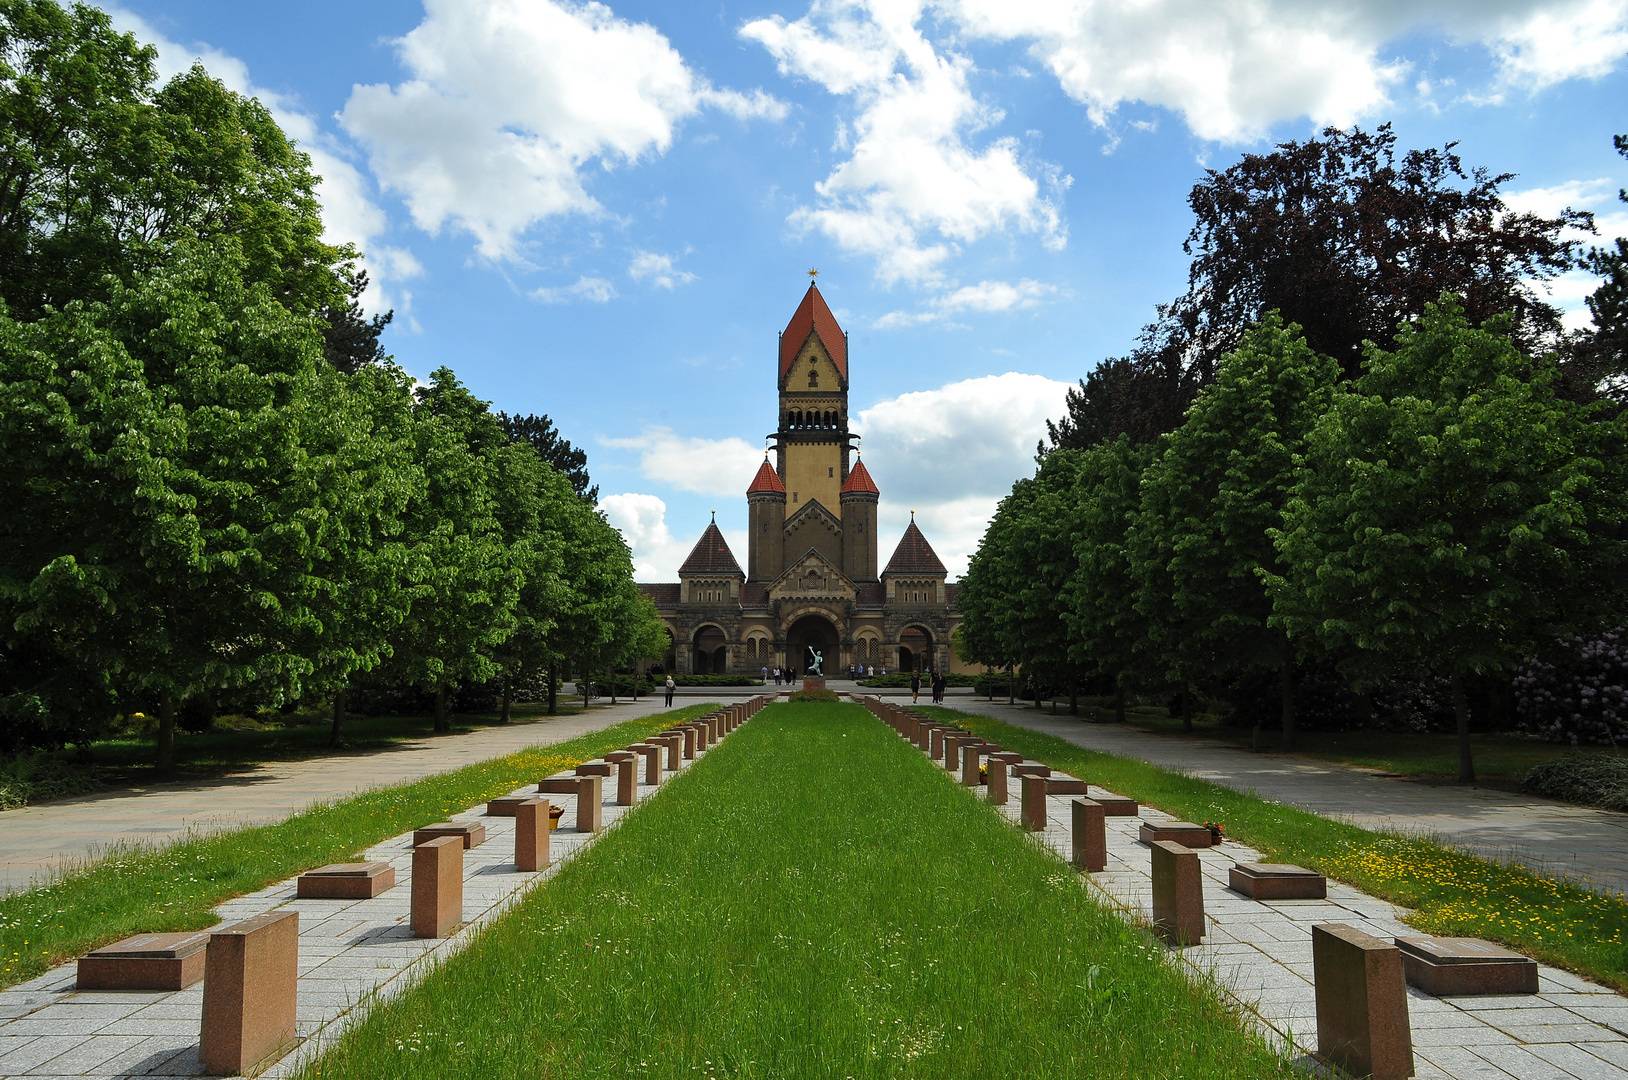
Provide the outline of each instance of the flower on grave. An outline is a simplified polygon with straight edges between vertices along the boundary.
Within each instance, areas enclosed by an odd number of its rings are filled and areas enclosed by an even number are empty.
[[[1201,824],[1211,833],[1215,842],[1219,843],[1224,838],[1224,831],[1222,826],[1218,823],[1210,821],[1206,821]]]

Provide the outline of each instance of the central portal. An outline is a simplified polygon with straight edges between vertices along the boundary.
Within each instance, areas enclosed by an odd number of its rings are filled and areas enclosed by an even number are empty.
[[[806,615],[792,624],[787,633],[787,663],[801,675],[813,673],[815,653],[819,654],[821,662],[819,673],[829,677],[834,675],[839,665],[839,639],[837,630],[830,620],[820,615]]]

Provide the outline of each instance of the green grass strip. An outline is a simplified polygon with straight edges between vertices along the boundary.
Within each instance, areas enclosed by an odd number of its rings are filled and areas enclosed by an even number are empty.
[[[1245,1029],[1212,988],[1190,982],[1152,939],[1091,898],[1067,865],[1028,839],[855,704],[771,705],[618,826],[412,990],[376,1010],[303,1072],[303,1077],[491,1078],[895,1078],[1287,1077],[1293,1068]]]
[[[385,839],[432,822],[685,720],[714,710],[716,704],[701,704],[637,719],[549,746],[535,747],[406,784],[370,790],[333,803],[319,804],[282,822],[205,834],[160,847],[121,845],[98,860],[47,885],[0,898],[0,985],[16,984],[101,945],[137,933],[201,929],[218,922],[211,908],[226,900],[264,887],[315,866],[353,859],[361,851]]]
[[[1427,933],[1492,939],[1621,990],[1628,990],[1628,902],[1536,875],[1524,867],[1499,864],[1431,840],[1383,833],[1330,819],[1133,759],[1086,749],[1057,737],[948,708],[923,707],[919,711],[940,721],[955,723],[1004,747],[1190,821],[1220,822],[1228,837],[1258,849],[1267,859],[1310,867],[1373,895],[1416,910],[1409,922]]]

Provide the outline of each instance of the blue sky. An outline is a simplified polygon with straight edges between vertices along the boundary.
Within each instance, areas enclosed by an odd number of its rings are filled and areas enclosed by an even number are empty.
[[[775,415],[775,342],[816,266],[825,296],[851,336],[851,404],[881,496],[885,548],[913,511],[953,573],[963,568],[996,501],[1032,467],[1031,452],[1070,383],[1131,344],[1138,328],[1185,284],[1186,193],[1205,169],[1332,124],[1393,122],[1404,148],[1457,141],[1466,163],[1519,174],[1506,188],[1520,208],[1596,210],[1605,236],[1628,233],[1617,190],[1628,178],[1610,136],[1628,130],[1628,0],[983,0],[599,5],[537,0],[362,0],[265,4],[127,0],[109,8],[118,25],[159,46],[166,74],[198,60],[234,88],[261,96],[315,160],[330,234],[363,248],[376,286],[369,302],[396,309],[387,347],[417,376],[446,364],[497,409],[547,413],[588,455],[605,511],[632,544],[642,580],[669,580],[713,510],[744,563],[745,489]],[[1586,278],[1558,282],[1553,296],[1580,317]]]

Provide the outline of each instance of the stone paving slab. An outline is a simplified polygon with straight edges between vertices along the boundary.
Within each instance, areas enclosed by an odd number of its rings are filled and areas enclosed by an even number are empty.
[[[227,924],[275,910],[300,913],[296,1022],[299,1044],[261,1076],[285,1078],[336,1040],[369,1009],[414,986],[437,962],[462,950],[477,934],[602,835],[575,832],[576,794],[541,795],[564,809],[560,828],[550,835],[550,866],[536,873],[519,871],[513,861],[516,818],[485,816],[485,803],[449,817],[453,821],[479,821],[487,827],[487,841],[464,852],[463,926],[448,938],[415,939],[409,928],[413,844],[410,831],[369,848],[360,859],[388,862],[396,869],[398,885],[377,897],[363,900],[297,898],[297,876],[228,901],[213,909]],[[76,992],[76,965],[68,964],[0,992],[0,1077],[70,1077],[103,1080],[144,1076],[203,1076],[199,1055],[203,984],[175,992]],[[617,806],[614,781],[605,785],[603,815],[606,831],[661,787],[644,783],[640,767],[634,807]],[[698,750],[694,759],[679,761],[683,772],[711,752]],[[515,790],[514,794],[534,794],[535,781]],[[663,784],[677,773],[664,769]]]
[[[1326,900],[1255,901],[1228,888],[1228,872],[1234,864],[1265,861],[1259,851],[1228,841],[1220,846],[1195,850],[1200,862],[1207,929],[1201,944],[1171,949],[1196,978],[1212,979],[1275,1046],[1313,1071],[1324,1072],[1313,1057],[1317,1044],[1310,930],[1317,923],[1340,922],[1384,940],[1420,933],[1403,922],[1411,911],[1330,880]],[[1409,986],[1408,1003],[1418,1078],[1426,1080],[1628,1080],[1628,1001],[1613,991],[1559,969],[1540,965],[1538,994],[1437,998]],[[1175,820],[1171,815],[1143,805],[1139,817],[1106,817],[1107,862],[1103,872],[1081,875],[1088,888],[1140,925],[1152,925],[1151,852],[1137,837],[1141,823]],[[1072,796],[1047,796],[1047,828],[1030,836],[1067,862],[1072,856]],[[998,811],[1018,826],[1021,801],[1015,794]]]
[[[1366,827],[1433,837],[1497,861],[1518,862],[1535,872],[1613,894],[1628,894],[1628,814],[1596,809],[1493,788],[1424,784],[1365,769],[1293,754],[1261,753],[1206,739],[1160,735],[1128,725],[1092,723],[1035,709],[962,695],[948,698],[943,705],[1055,736],[1085,748],[1141,760],[1283,804]]]
[[[222,775],[98,793],[5,811],[0,816],[5,826],[0,841],[0,893],[24,889],[56,870],[92,858],[117,842],[160,844],[178,841],[194,831],[244,827],[284,820],[318,802],[344,798],[369,788],[403,783],[537,746],[551,745],[667,708],[657,696],[611,706],[597,705],[586,713],[530,720],[408,741],[381,748],[293,761],[269,762],[237,769]]]

